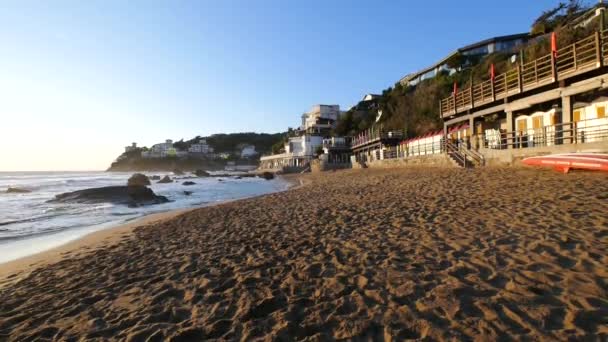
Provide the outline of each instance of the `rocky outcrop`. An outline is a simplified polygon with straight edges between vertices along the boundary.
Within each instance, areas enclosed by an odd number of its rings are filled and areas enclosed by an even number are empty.
[[[187,186],[195,185],[197,183],[190,181],[186,181],[182,183],[182,185]]]
[[[270,172],[264,172],[258,176],[267,180],[271,180],[274,179],[274,174]]]
[[[6,191],[6,193],[30,193],[31,191],[31,190],[20,188],[13,187],[9,187]]]
[[[107,186],[109,187],[92,188],[56,195],[55,199],[48,202],[73,203],[105,203],[124,204],[132,207],[136,207],[146,205],[159,204],[169,202],[166,197],[157,195],[150,189],[144,186]]]
[[[151,184],[149,179],[146,175],[139,173],[135,173],[129,178],[127,182],[127,186],[146,186]]]
[[[194,173],[197,177],[207,177],[212,176],[209,173],[201,169],[197,169]]]
[[[167,183],[171,183],[174,181],[168,176],[164,176],[162,179],[157,182],[158,183],[162,183],[160,184]]]

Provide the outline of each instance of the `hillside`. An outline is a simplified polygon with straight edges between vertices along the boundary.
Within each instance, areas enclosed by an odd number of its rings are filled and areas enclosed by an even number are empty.
[[[109,167],[108,171],[170,171],[177,169],[188,171],[192,171],[197,169],[214,170],[220,170],[224,168],[228,161],[233,161],[239,164],[257,164],[260,155],[266,154],[272,152],[272,146],[283,139],[285,133],[278,133],[272,134],[247,132],[247,133],[216,134],[209,136],[198,136],[188,140],[182,139],[173,143],[173,145],[177,150],[187,151],[190,146],[202,139],[206,139],[207,143],[214,149],[215,156],[207,158],[196,158],[192,157],[178,158],[173,157],[145,159],[141,157],[141,152],[149,150],[147,147],[139,147],[132,151],[123,153]],[[248,144],[254,145],[258,154],[258,158],[248,159],[241,159],[239,155],[240,151],[239,147]],[[228,158],[221,158],[216,155],[222,153],[229,153]]]

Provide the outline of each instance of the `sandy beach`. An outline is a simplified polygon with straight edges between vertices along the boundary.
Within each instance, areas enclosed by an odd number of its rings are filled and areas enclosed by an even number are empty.
[[[412,168],[379,170],[352,170],[300,176],[305,185],[288,191],[187,211],[100,233],[70,246],[0,267],[5,284],[0,290],[0,340],[74,340],[185,341],[208,339],[239,340],[329,340],[333,339],[384,340],[424,339],[435,340],[555,340],[608,338],[608,178],[605,174],[576,172],[565,175],[548,170],[505,168],[488,168],[476,170]]]

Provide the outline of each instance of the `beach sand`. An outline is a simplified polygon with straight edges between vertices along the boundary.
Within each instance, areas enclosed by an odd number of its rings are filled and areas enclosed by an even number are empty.
[[[576,172],[565,175],[548,170],[489,168],[476,170],[414,168],[379,170],[353,170],[301,176],[309,184],[292,190],[190,211],[136,228],[112,230],[112,235],[62,257],[37,264],[0,289],[0,340],[61,339],[156,341],[164,340],[185,341],[205,339],[249,340],[258,339],[312,340],[344,339],[383,340],[425,339],[434,340],[466,340],[529,339],[552,340],[608,338],[608,178],[605,174]],[[4,275],[20,270],[16,265]]]

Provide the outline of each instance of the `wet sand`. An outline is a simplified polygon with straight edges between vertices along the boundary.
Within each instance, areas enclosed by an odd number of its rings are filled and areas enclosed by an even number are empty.
[[[428,339],[435,340],[469,340],[524,339],[557,340],[608,337],[608,176],[597,173],[573,173],[566,175],[547,170],[489,168],[476,170],[413,168],[385,170],[352,170],[302,176],[307,185],[290,191],[198,209],[120,233],[111,243],[77,250],[60,261],[50,263],[19,276],[20,281],[0,288],[0,340],[52,339],[123,340],[135,341],[220,339],[235,340],[270,339],[305,340],[349,339],[380,340]]]

